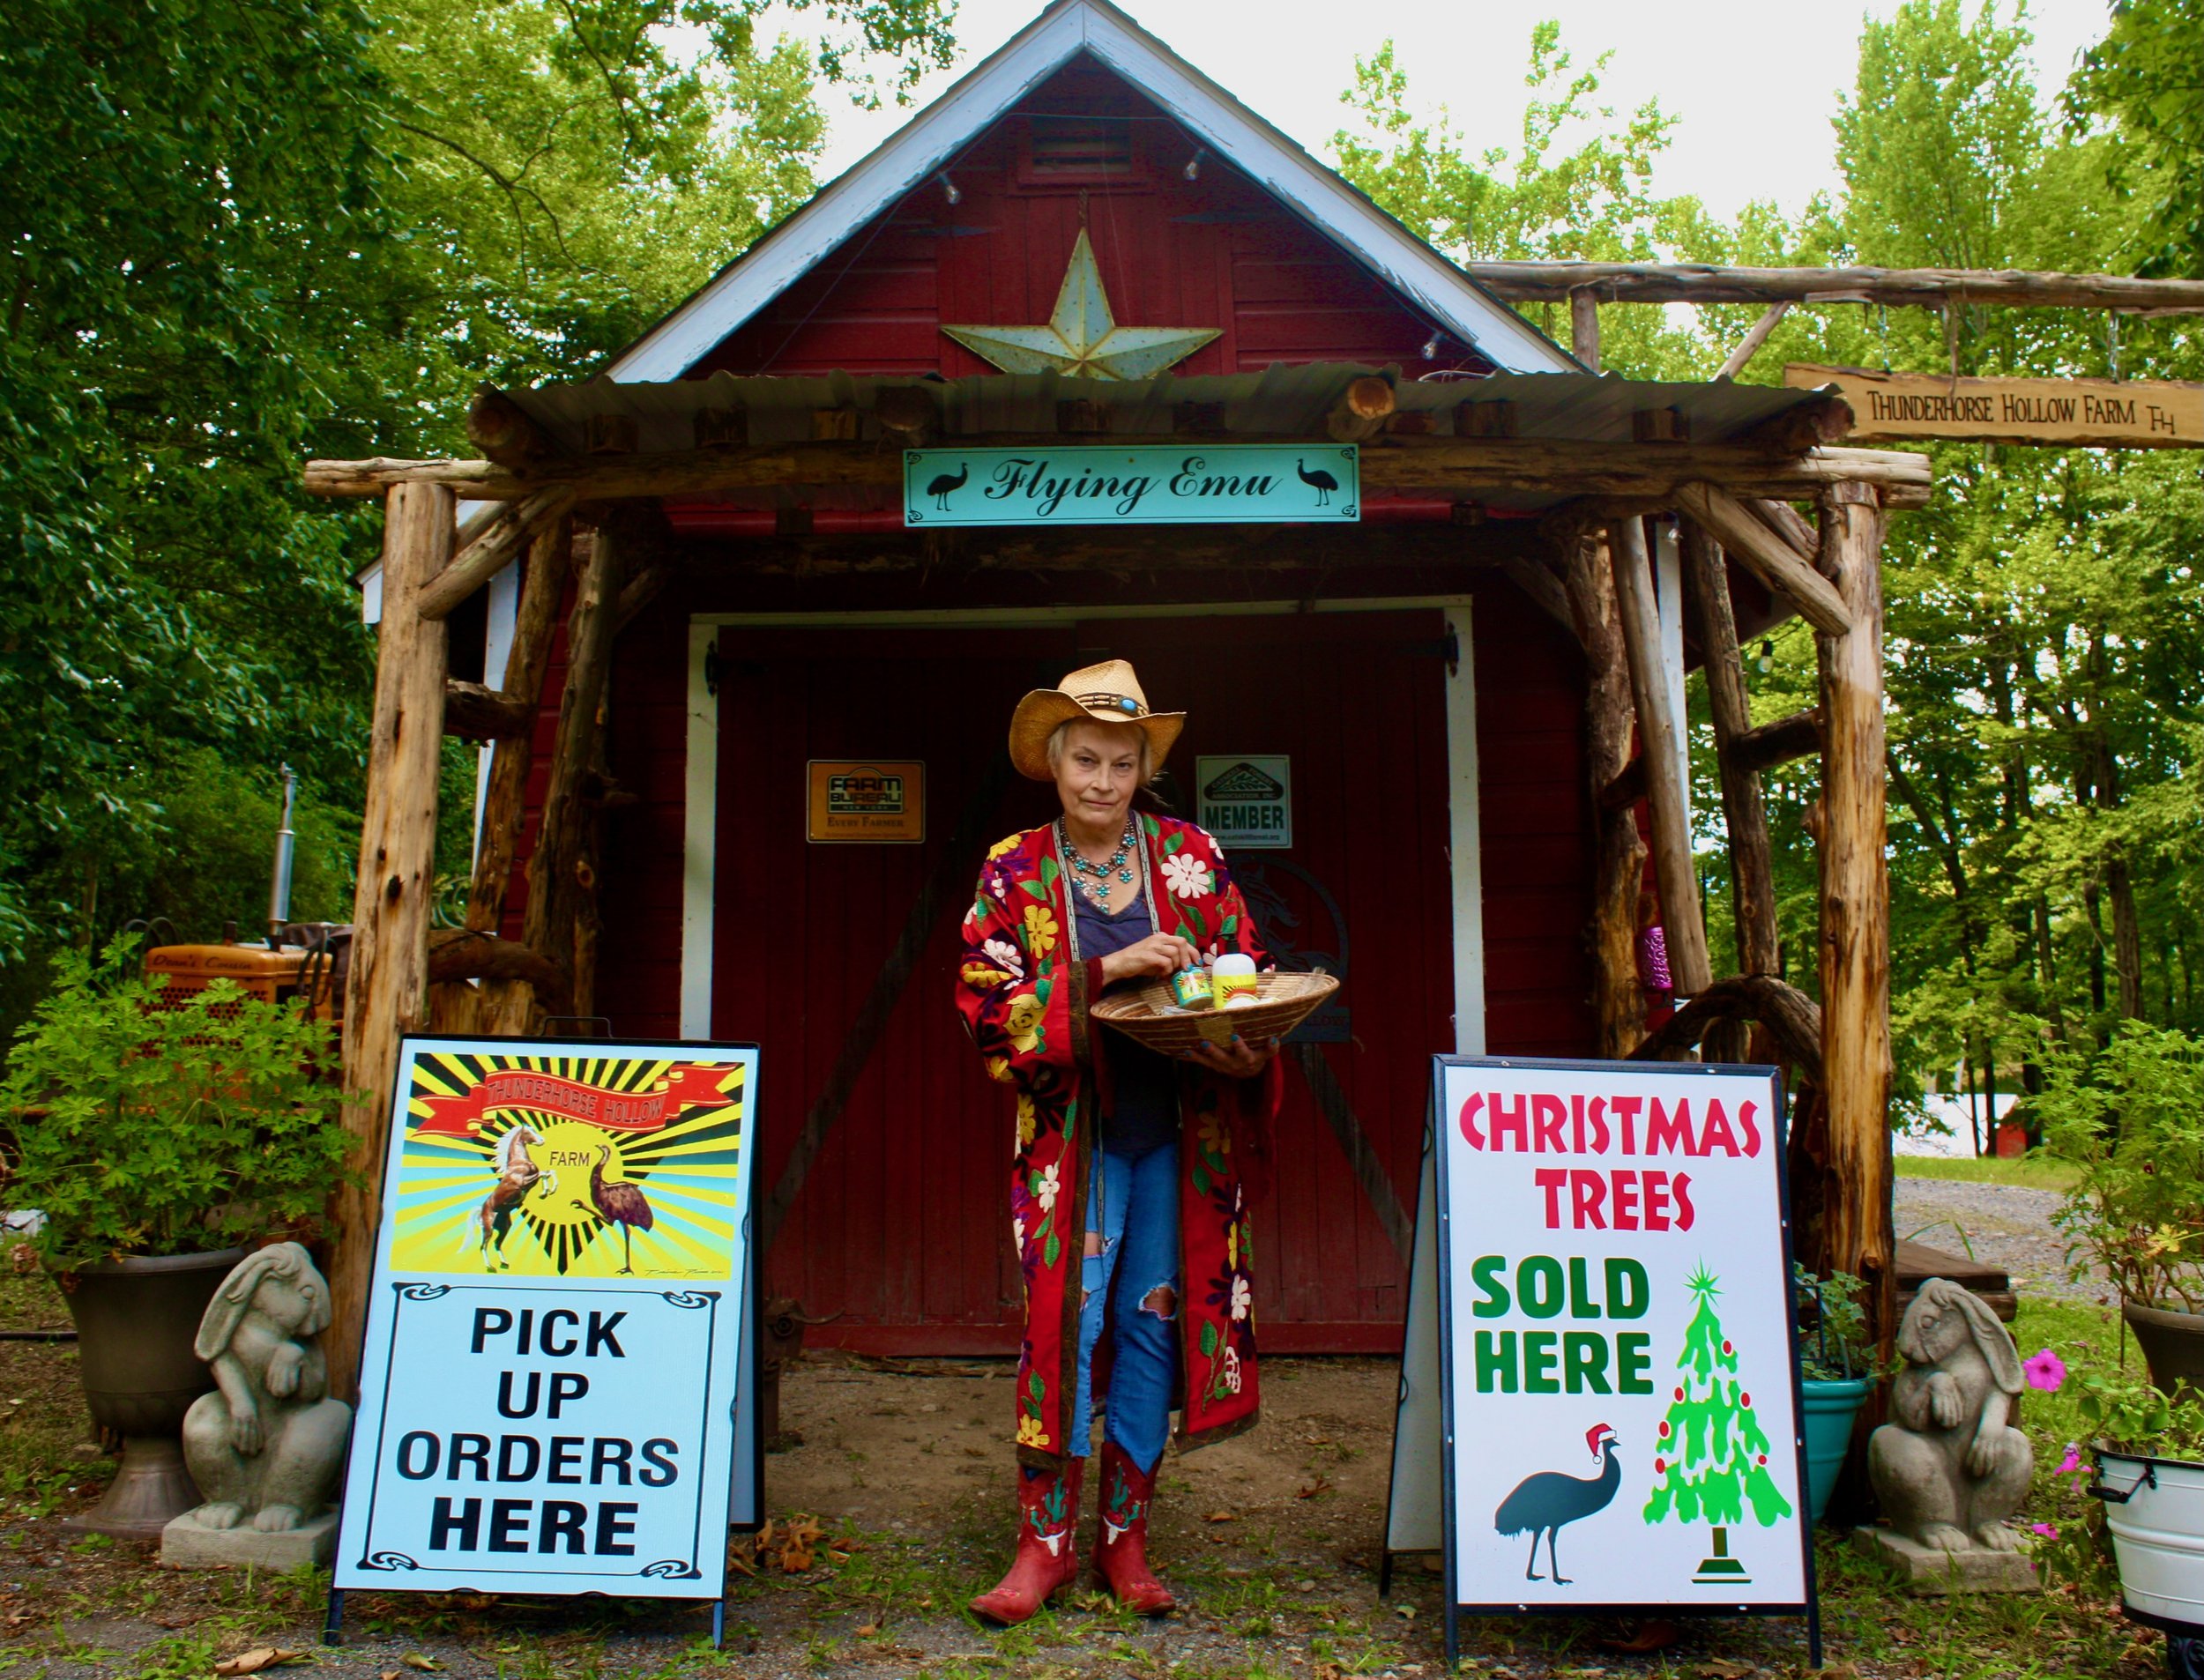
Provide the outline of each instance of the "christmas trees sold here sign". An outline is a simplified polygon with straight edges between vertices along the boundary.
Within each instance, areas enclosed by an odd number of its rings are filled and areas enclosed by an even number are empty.
[[[1574,1609],[1663,1605],[1725,1610],[1804,1607],[1810,1594],[1780,1166],[1779,1088],[1772,1071],[1680,1064],[1569,1064],[1445,1058],[1436,1067],[1435,1139],[1441,1215],[1441,1290],[1449,1575],[1455,1603],[1464,1608]]]

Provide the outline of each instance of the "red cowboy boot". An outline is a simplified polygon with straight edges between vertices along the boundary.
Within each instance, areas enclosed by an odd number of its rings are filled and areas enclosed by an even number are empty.
[[[1141,1472],[1116,1442],[1106,1440],[1102,1449],[1098,1505],[1098,1532],[1096,1566],[1121,1607],[1141,1615],[1161,1616],[1175,1608],[1175,1599],[1148,1566],[1145,1556],[1149,1510],[1154,1492],[1155,1471]]]
[[[1085,1459],[1066,1459],[1060,1472],[1020,1466],[1017,1494],[1020,1515],[1016,1556],[1009,1572],[995,1587],[970,1602],[973,1614],[1004,1626],[1029,1620],[1054,1595],[1073,1583],[1076,1575],[1076,1527]]]

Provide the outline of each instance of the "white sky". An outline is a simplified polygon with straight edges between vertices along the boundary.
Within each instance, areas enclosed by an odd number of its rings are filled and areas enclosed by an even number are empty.
[[[1563,44],[1581,64],[1613,49],[1601,101],[1626,113],[1652,96],[1680,120],[1653,183],[1661,195],[1696,194],[1716,215],[1730,215],[1751,199],[1772,198],[1794,214],[1816,190],[1835,190],[1830,120],[1854,78],[1861,14],[1888,17],[1897,0],[1877,0],[1858,11],[1782,0],[1691,0],[1660,7],[1638,0],[1536,0],[1528,7],[1417,0],[1358,5],[1302,0],[1118,0],[1143,26],[1321,158],[1344,114],[1337,97],[1351,82],[1353,60],[1393,37],[1418,111],[1445,104],[1475,145],[1510,144],[1519,136],[1530,26],[1538,19],[1558,19]],[[2037,0],[2032,13],[2039,87],[2054,95],[2080,53],[2104,32],[2106,0]],[[962,0],[957,28],[964,50],[957,71],[929,77],[920,94],[928,99],[1039,13],[1039,0]],[[855,111],[827,94],[831,129],[822,181],[851,166],[908,118],[909,110]]]

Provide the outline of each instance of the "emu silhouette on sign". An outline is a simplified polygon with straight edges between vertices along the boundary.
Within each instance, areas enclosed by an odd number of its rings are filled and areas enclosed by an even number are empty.
[[[948,496],[965,485],[969,479],[970,472],[969,462],[960,463],[959,472],[953,476],[944,472],[936,476],[927,484],[926,494],[934,498],[938,511],[949,512]]]
[[[624,1181],[607,1182],[603,1170],[612,1153],[608,1145],[598,1146],[598,1158],[591,1171],[589,1205],[576,1200],[572,1205],[593,1212],[607,1224],[617,1224],[622,1230],[623,1261],[620,1275],[632,1275],[632,1229],[653,1230],[655,1215],[638,1186]]]
[[[1331,494],[1339,488],[1338,481],[1331,472],[1320,468],[1313,471],[1307,468],[1303,461],[1297,458],[1297,476],[1304,482],[1317,490],[1317,507],[1329,506]]]
[[[1592,1478],[1578,1478],[1557,1472],[1543,1472],[1526,1478],[1502,1502],[1495,1515],[1495,1529],[1503,1535],[1530,1535],[1530,1550],[1525,1579],[1541,1580],[1534,1566],[1538,1539],[1542,1533],[1547,1541],[1552,1580],[1557,1585],[1570,1585],[1569,1579],[1560,1575],[1554,1545],[1558,1528],[1605,1509],[1612,1502],[1619,1486],[1619,1463],[1610,1442],[1614,1431],[1603,1423],[1586,1432],[1586,1444],[1596,1458],[1603,1460],[1601,1470]]]

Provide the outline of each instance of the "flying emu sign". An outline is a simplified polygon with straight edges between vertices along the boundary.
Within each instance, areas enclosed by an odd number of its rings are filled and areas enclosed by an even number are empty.
[[[1092,446],[913,450],[905,455],[904,501],[905,526],[1003,526],[1103,524],[1358,522],[1359,510],[1359,453],[1354,445],[1187,443],[1127,448]]]

